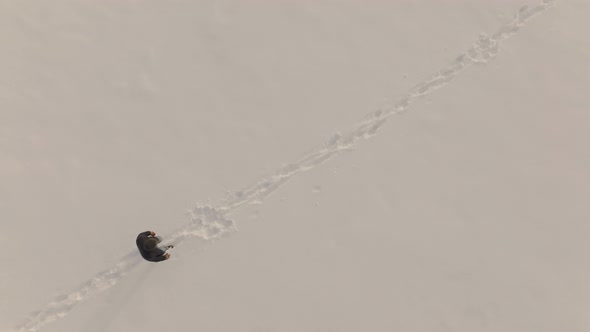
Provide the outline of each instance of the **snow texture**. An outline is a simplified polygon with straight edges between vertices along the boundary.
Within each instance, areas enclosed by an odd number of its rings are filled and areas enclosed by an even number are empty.
[[[354,129],[345,134],[336,134],[323,146],[297,161],[282,168],[273,175],[265,178],[253,185],[236,192],[218,207],[198,206],[192,211],[190,223],[166,238],[173,243],[180,243],[189,238],[194,237],[208,241],[216,239],[235,230],[234,222],[226,218],[225,214],[245,204],[259,203],[293,176],[299,173],[310,170],[327,161],[342,152],[353,148],[359,139],[368,139],[376,133],[390,116],[407,110],[411,103],[416,99],[426,96],[436,89],[442,88],[464,69],[472,64],[485,64],[494,59],[498,52],[500,42],[516,33],[530,18],[552,5],[554,1],[544,0],[543,3],[532,8],[522,7],[511,22],[503,26],[490,37],[483,35],[474,45],[461,55],[450,65],[440,70],[429,79],[412,88],[406,96],[392,106],[386,107],[368,115],[364,121],[355,125]],[[67,294],[61,295],[41,310],[35,312],[21,325],[14,331],[36,331],[48,323],[65,317],[74,306],[93,295],[111,287],[139,262],[134,250],[113,267],[96,275],[77,289]]]
[[[415,85],[399,97],[385,103],[375,111],[369,113],[360,121],[351,126],[349,130],[340,131],[331,135],[327,141],[295,161],[284,165],[274,172],[263,172],[269,174],[238,191],[231,191],[224,197],[215,201],[206,201],[198,204],[188,212],[188,221],[182,224],[177,225],[176,229],[164,224],[158,232],[168,232],[163,235],[166,243],[174,243],[176,248],[172,251],[173,259],[158,265],[158,271],[164,271],[167,267],[161,264],[179,264],[185,266],[189,266],[196,263],[189,260],[188,256],[180,254],[184,251],[194,253],[196,243],[205,244],[214,242],[237,231],[236,223],[243,219],[243,211],[246,207],[259,210],[269,205],[287,204],[291,200],[279,199],[263,205],[259,205],[268,200],[270,195],[282,189],[284,193],[283,185],[290,181],[296,176],[308,171],[320,169],[320,166],[340,155],[344,152],[355,150],[361,142],[371,139],[382,130],[385,123],[394,115],[406,112],[419,101],[425,101],[430,102],[431,97],[436,96],[435,92],[447,86],[473,65],[486,65],[487,70],[495,70],[490,65],[498,56],[510,38],[534,21],[530,20],[540,14],[544,14],[549,8],[554,7],[554,0],[543,0],[542,2],[519,8],[511,19],[505,19],[503,24],[494,32],[490,34],[481,34],[477,40],[465,51],[454,57],[452,61],[438,70],[432,75]],[[103,302],[102,306],[109,307],[115,305],[104,295],[123,282],[126,277],[133,275],[135,279],[139,268],[145,269],[145,263],[134,249],[120,258],[116,263],[100,272],[93,275],[83,282],[76,288],[63,291],[53,296],[53,300],[30,314],[9,331],[16,332],[22,332],[48,330],[53,326],[58,329],[74,329],[81,328],[86,320],[84,315],[93,315],[92,312],[98,310],[90,304],[94,301]],[[434,310],[433,317],[444,317],[430,325],[410,325],[406,322],[385,320],[380,324],[374,321],[373,330],[384,330],[388,328],[401,328],[410,326],[409,330],[420,330],[427,327],[431,330],[468,330],[479,327],[483,330],[495,330],[499,327],[506,331],[511,330],[528,330],[532,331],[538,326],[534,324],[527,324],[517,320],[517,324],[526,325],[525,329],[519,329],[519,326],[503,325],[508,319],[509,313],[504,312],[503,317],[498,317],[500,310],[495,308],[496,304],[485,304],[485,301],[479,303],[479,309],[471,313],[451,312],[439,313],[440,307],[428,307],[420,308],[419,300],[409,298],[410,303],[405,307],[418,310],[426,310],[421,315],[428,314],[428,310]],[[366,326],[363,322],[342,325],[323,322],[321,317],[304,319],[300,326],[293,326],[288,323],[270,319],[268,323],[258,322],[262,325],[249,321],[247,330],[266,331],[323,330],[348,330],[352,331],[361,330]],[[152,94],[157,94],[159,87],[156,78],[140,75],[139,81],[134,83],[124,82],[117,85],[119,91],[123,91],[129,98],[140,98],[145,97],[149,99]],[[89,327],[95,331],[103,331],[134,330],[129,326],[134,326],[132,322],[114,321],[108,324],[103,322],[109,319],[104,317],[97,320],[106,325]],[[316,194],[312,199],[321,199],[325,196],[329,196],[331,192],[325,184],[320,185],[316,182],[311,182],[312,192]],[[2,174],[22,174],[19,170],[22,166],[16,162],[11,165],[8,161],[2,163]],[[206,330],[217,330],[221,331],[232,330],[231,325],[216,325],[214,321],[202,324],[213,324],[202,327]],[[184,328],[189,328],[201,329],[196,318],[194,325],[190,326],[185,322],[181,321],[174,324],[181,324],[173,326],[164,324],[159,327],[169,326],[175,329]],[[205,42],[204,47],[218,48],[216,52],[218,57],[224,57],[228,50],[223,50],[224,46],[217,45],[213,38],[208,46]],[[484,73],[475,78],[472,72],[469,83],[461,82],[460,84],[468,84],[473,85],[482,84],[487,79]],[[333,121],[334,124],[341,124],[343,118],[337,115],[328,115],[322,119],[322,123]],[[220,8],[215,7],[219,22],[228,22],[229,18],[224,17]],[[150,227],[141,225],[141,218],[137,218],[139,222],[129,226],[139,227],[138,232],[146,230]],[[137,315],[156,315],[160,313],[153,308]],[[323,243],[328,248],[336,246],[336,240],[332,239]],[[572,323],[569,330],[574,330],[578,327],[583,327],[585,323]],[[461,317],[467,321],[478,321],[477,325],[461,324]],[[134,117],[140,129],[142,121],[142,117],[138,112],[138,116]],[[232,292],[221,290],[215,295],[223,297]],[[428,9],[431,2],[423,1],[418,5]],[[511,46],[509,57],[518,52],[517,47]],[[17,97],[4,96],[4,99],[16,103]],[[2,321],[20,320],[16,317],[3,317]],[[310,4],[309,11],[318,15],[314,6]],[[72,168],[77,169],[81,167],[74,159]],[[316,234],[330,233],[333,229],[324,231],[315,231]],[[92,243],[94,250],[101,250],[98,243]],[[293,153],[287,149],[281,149],[286,156]],[[235,315],[236,324],[245,319]],[[62,320],[71,325],[57,325],[57,322]],[[115,15],[127,15],[123,8]],[[319,203],[315,202],[310,209],[319,208]],[[221,151],[222,147],[216,148],[213,142],[211,149]],[[80,272],[79,276],[73,275],[72,279],[81,277],[85,274]],[[87,302],[89,306],[86,311],[81,309]],[[28,7],[21,11],[34,11],[35,9]],[[5,300],[4,306],[8,307],[11,300]],[[284,15],[287,20],[290,16],[287,9]],[[346,165],[350,159],[341,161],[341,165]],[[445,25],[431,28],[443,30]],[[241,123],[236,119],[228,119],[227,121]],[[259,212],[255,212],[255,218],[261,218]],[[14,90],[18,93],[22,93],[25,97],[27,92]],[[251,241],[256,241],[255,236],[250,234]],[[520,36],[513,39],[523,39],[528,36]],[[258,121],[264,127],[264,118]],[[539,294],[539,301],[544,301],[543,296]],[[553,38],[550,36],[542,36],[536,38]],[[269,162],[263,167],[267,168],[273,162]],[[235,172],[240,172],[240,167],[235,167]],[[234,47],[239,51],[240,47],[237,43]],[[215,180],[207,186],[215,186]],[[76,200],[76,189],[74,193],[72,199]],[[372,221],[367,220],[363,223],[367,225]],[[239,10],[239,5],[235,4],[235,10]],[[27,20],[26,16],[19,16],[23,20]],[[68,317],[72,317],[72,322],[68,323]],[[16,23],[26,26],[30,23]],[[248,121],[244,121],[242,125],[247,126]],[[484,307],[487,305],[492,306],[489,310]],[[310,288],[315,289],[321,293],[321,288]],[[520,40],[515,40],[513,44],[518,44]],[[364,230],[356,230],[359,235]],[[59,270],[54,274],[59,278]],[[347,314],[351,314],[346,309],[342,309]],[[288,311],[289,305],[286,305],[284,309]],[[362,3],[353,3],[362,7]],[[340,98],[346,100],[346,94]],[[377,195],[381,200],[385,196]],[[436,107],[434,100],[431,107]],[[122,286],[131,289],[130,285]],[[305,132],[304,128],[300,128],[301,132]],[[117,248],[127,248],[127,246],[121,246]],[[302,255],[299,259],[306,260]],[[294,142],[299,144],[304,140]],[[240,146],[235,146],[236,152]],[[366,180],[359,179],[358,181],[365,182]],[[250,226],[244,224],[244,229]],[[90,271],[86,266],[84,271]],[[200,315],[206,315],[201,310]],[[340,177],[336,173],[333,177]],[[294,282],[287,279],[287,283]],[[148,273],[142,270],[141,274]],[[556,317],[557,322],[562,321]],[[204,299],[203,306],[207,303]],[[362,312],[358,317],[363,317]],[[262,2],[259,6],[265,6]],[[152,270],[156,267],[148,267]],[[138,288],[142,285],[138,282]],[[381,283],[382,288],[386,284]],[[538,317],[540,321],[544,317]],[[458,276],[459,280],[464,277]],[[408,76],[404,75],[406,81]],[[285,301],[292,301],[292,298]],[[367,226],[369,230],[372,226]],[[383,309],[374,309],[378,311]],[[462,7],[457,4],[458,8]],[[47,89],[51,89],[48,85]],[[6,144],[10,144],[9,140]],[[408,156],[412,156],[411,152]],[[363,279],[365,283],[367,279]],[[27,292],[23,290],[23,294]]]

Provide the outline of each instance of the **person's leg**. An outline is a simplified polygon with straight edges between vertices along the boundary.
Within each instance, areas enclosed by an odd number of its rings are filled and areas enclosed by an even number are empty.
[[[165,252],[169,249],[173,248],[173,245],[168,245],[164,246],[161,247],[159,246],[157,247]],[[156,236],[154,237],[157,241],[157,243],[161,243],[162,241],[162,237],[160,236]]]

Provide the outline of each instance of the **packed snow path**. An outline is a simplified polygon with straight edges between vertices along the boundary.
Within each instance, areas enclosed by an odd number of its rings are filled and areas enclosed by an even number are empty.
[[[406,95],[396,102],[384,105],[380,109],[369,114],[349,131],[332,135],[328,142],[293,163],[283,167],[273,174],[244,189],[235,192],[214,206],[205,205],[195,207],[191,213],[191,218],[187,225],[164,237],[169,242],[179,244],[188,239],[199,239],[205,241],[211,241],[235,231],[234,222],[226,217],[233,210],[245,204],[260,202],[281,186],[294,175],[307,171],[331,159],[342,152],[352,149],[359,141],[371,138],[382,127],[390,116],[407,111],[413,102],[450,83],[461,71],[474,64],[485,64],[493,60],[498,54],[500,44],[520,30],[531,18],[543,12],[554,4],[554,0],[545,0],[533,7],[523,6],[511,21],[503,26],[490,36],[482,35],[475,44],[456,58],[452,63],[438,71],[430,78],[416,85]],[[111,268],[101,272],[72,291],[61,295],[41,309],[32,313],[18,326],[12,332],[38,331],[44,326],[66,316],[77,305],[97,294],[110,288],[143,260],[134,249]]]

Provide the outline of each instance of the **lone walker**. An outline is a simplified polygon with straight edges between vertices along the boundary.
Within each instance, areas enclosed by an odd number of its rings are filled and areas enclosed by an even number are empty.
[[[143,258],[148,261],[154,262],[158,262],[169,259],[171,253],[166,253],[167,249],[173,248],[173,245],[169,245],[162,248],[158,247],[158,243],[160,243],[162,239],[156,235],[156,233],[152,231],[147,231],[139,234],[136,240],[136,244]]]

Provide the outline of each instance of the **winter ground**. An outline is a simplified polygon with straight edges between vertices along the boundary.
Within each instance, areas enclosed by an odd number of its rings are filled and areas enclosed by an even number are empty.
[[[156,330],[195,331],[587,331],[590,327],[589,208],[590,118],[587,91],[590,84],[590,3],[584,0],[544,1],[513,0],[319,1],[24,1],[0,1],[0,180],[0,226],[4,256],[0,277],[0,331],[75,331],[102,332]],[[136,234],[151,229],[178,243],[169,261],[158,264],[145,263],[133,252]]]

